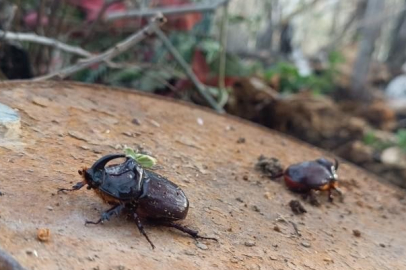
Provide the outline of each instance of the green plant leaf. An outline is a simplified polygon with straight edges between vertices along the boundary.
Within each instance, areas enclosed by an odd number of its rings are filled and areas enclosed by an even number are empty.
[[[145,168],[150,168],[156,165],[157,161],[154,157],[144,154],[139,153],[130,148],[126,147],[124,150],[125,155],[133,159],[140,165]]]

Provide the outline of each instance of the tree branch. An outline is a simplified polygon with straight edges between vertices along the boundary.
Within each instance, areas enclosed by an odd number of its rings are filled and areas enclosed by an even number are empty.
[[[173,7],[154,8],[150,9],[136,10],[130,10],[122,12],[117,12],[111,13],[105,17],[105,21],[112,21],[120,19],[132,18],[143,17],[149,17],[153,16],[158,13],[162,13],[165,16],[177,15],[196,12],[204,12],[211,11],[216,9],[220,6],[227,4],[231,0],[220,0],[215,3],[205,4],[190,4]]]
[[[210,95],[206,86],[201,83],[192,70],[180,54],[172,44],[166,35],[160,29],[156,27],[154,30],[156,34],[162,41],[172,55],[179,64],[184,70],[186,74],[190,79],[193,83],[201,96],[206,100],[209,105],[219,113],[223,113],[225,112],[223,108],[219,106],[212,96]]]
[[[98,55],[79,60],[77,64],[63,69],[59,71],[55,72],[39,77],[32,79],[35,81],[39,81],[46,80],[57,77],[61,79],[68,77],[68,76],[84,69],[99,62],[108,61],[122,53],[141,41],[146,37],[150,35],[163,24],[167,20],[161,15],[163,14],[159,14],[154,18],[152,19],[148,25],[138,32],[128,37],[128,38],[102,53]]]
[[[35,33],[23,33],[7,32],[0,30],[0,36],[4,39],[9,40],[13,40],[31,42],[54,47],[63,51],[79,55],[83,57],[89,57],[93,55],[91,53],[79,47],[66,44],[54,39],[34,34]]]

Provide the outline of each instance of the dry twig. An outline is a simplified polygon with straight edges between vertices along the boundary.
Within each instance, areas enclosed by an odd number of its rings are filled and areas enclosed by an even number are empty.
[[[220,6],[227,4],[231,0],[220,0],[215,3],[203,4],[191,4],[173,7],[159,8],[148,9],[138,10],[132,10],[121,12],[115,12],[110,14],[106,16],[105,21],[112,21],[120,19],[132,18],[143,17],[148,17],[153,16],[158,13],[162,13],[164,16],[177,15],[196,12],[203,12],[212,11],[216,9]]]
[[[34,34],[35,33],[23,33],[7,32],[0,30],[0,36],[7,40],[15,40],[25,42],[31,42],[53,47],[61,50],[67,52],[71,53],[76,54],[83,57],[91,57],[93,54],[79,47],[66,44],[54,39]]]
[[[54,78],[58,78],[63,79],[73,74],[90,66],[104,61],[108,61],[122,53],[126,51],[141,41],[146,37],[154,33],[155,29],[158,29],[161,24],[165,23],[165,19],[162,14],[158,14],[155,18],[152,19],[148,25],[138,32],[128,37],[128,38],[102,53],[98,55],[86,58],[87,59],[79,60],[76,64],[63,69],[59,71],[55,72],[39,77],[32,79],[35,81],[39,81],[46,80]]]
[[[219,72],[219,83],[218,81],[219,91],[226,94],[225,98],[220,98],[219,100],[219,104],[222,108],[227,102],[228,98],[227,92],[225,84],[226,60],[226,47],[227,41],[226,34],[227,36],[228,16],[228,3],[223,6],[223,12],[221,20],[220,33],[220,51]],[[220,97],[224,95],[225,94],[221,95],[220,96]]]
[[[172,55],[179,64],[184,70],[186,74],[190,79],[195,86],[201,96],[206,100],[209,105],[219,113],[223,113],[225,112],[223,108],[217,104],[213,97],[209,93],[207,87],[201,83],[197,77],[189,66],[177,50],[172,44],[166,35],[159,28],[155,28],[154,30],[156,34],[162,41]]]

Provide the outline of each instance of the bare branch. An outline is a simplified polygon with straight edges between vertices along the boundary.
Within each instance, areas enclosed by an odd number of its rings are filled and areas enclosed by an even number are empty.
[[[215,3],[203,4],[191,4],[173,7],[159,8],[146,9],[138,10],[130,10],[122,12],[117,12],[111,13],[105,17],[105,21],[112,21],[120,19],[132,18],[143,17],[149,17],[153,16],[158,13],[162,13],[165,16],[177,15],[196,12],[204,12],[211,11],[216,9],[220,6],[227,4],[231,0],[220,0]]]
[[[367,87],[365,87],[372,57],[375,47],[375,42],[379,36],[381,30],[382,24],[375,25],[371,24],[364,27],[361,32],[362,36],[358,47],[358,51],[357,58],[354,64],[352,77],[351,80],[351,95],[354,99],[366,101],[366,102],[370,101],[371,95]],[[384,2],[380,0],[368,0],[366,11],[364,17],[366,21],[374,18],[378,12],[384,10]]]
[[[3,23],[2,28],[5,30],[3,31],[8,31],[10,28],[11,24],[14,19],[16,12],[18,8],[16,5],[12,5],[7,11],[8,13],[6,21]]]
[[[86,68],[90,66],[104,61],[108,61],[113,58],[122,53],[141,41],[146,37],[152,34],[161,25],[166,21],[162,14],[158,14],[156,17],[151,20],[149,24],[138,32],[128,37],[128,38],[102,53],[98,55],[94,56],[78,61],[78,63],[72,66],[65,68],[61,70],[44,76],[38,77],[32,80],[37,81],[45,80],[57,77],[61,79],[65,78],[68,76]]]
[[[331,50],[339,44],[341,40],[344,36],[350,29],[355,22],[356,24],[351,31],[355,31],[364,27],[380,24],[386,20],[395,19],[398,13],[404,12],[406,10],[406,6],[400,7],[393,12],[382,12],[372,18],[365,18],[359,21],[357,17],[358,16],[356,10],[354,13],[346,23],[341,31],[341,33],[337,34],[335,38],[326,45],[324,47],[327,51]]]
[[[207,87],[201,83],[192,70],[180,54],[172,44],[166,35],[159,28],[155,28],[154,30],[156,34],[162,41],[172,55],[179,64],[184,70],[186,74],[190,79],[196,87],[199,93],[207,102],[213,109],[220,113],[225,113],[224,109],[217,104],[217,103],[209,93]]]
[[[223,8],[223,12],[221,20],[220,31],[220,42],[221,46],[220,51],[219,75],[219,84],[218,84],[220,89],[224,89],[225,87],[225,80],[226,60],[226,46],[227,38],[226,40],[228,21],[228,4],[226,4]]]
[[[54,47],[63,51],[79,55],[83,57],[91,57],[92,55],[91,53],[79,47],[66,44],[54,39],[42,36],[37,35],[33,33],[25,33],[5,32],[1,30],[0,31],[0,36],[5,39],[8,40],[15,40],[25,42],[23,41],[37,43],[44,45]]]

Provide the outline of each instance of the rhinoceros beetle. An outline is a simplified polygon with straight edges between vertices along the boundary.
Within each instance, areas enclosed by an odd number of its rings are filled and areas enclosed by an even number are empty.
[[[338,187],[338,179],[337,172],[339,164],[337,159],[334,164],[330,161],[324,158],[320,158],[312,161],[307,161],[291,165],[283,173],[285,184],[286,182],[287,187],[293,191],[309,194],[313,197],[312,191],[317,190],[328,191],[328,195],[329,201],[333,201],[332,190],[335,190],[342,198],[343,196],[342,191]],[[314,199],[313,202],[318,203]]]
[[[96,161],[90,169],[84,168],[78,171],[83,178],[83,181],[76,184],[70,189],[59,189],[59,192],[68,191],[76,191],[87,185],[87,189],[93,189],[98,196],[113,207],[103,213],[98,221],[86,221],[86,224],[98,224],[110,219],[114,214],[117,215],[126,210],[134,219],[140,232],[155,249],[154,245],[146,233],[141,222],[140,218],[144,218],[152,220],[161,225],[174,228],[188,234],[194,238],[208,239],[217,241],[217,238],[199,236],[198,232],[182,226],[173,222],[174,221],[185,219],[188,213],[189,203],[185,194],[177,185],[163,177],[151,171],[144,169],[132,158],[126,158],[125,162],[114,165],[106,166],[108,162],[126,156],[121,154],[114,154],[105,156]]]

